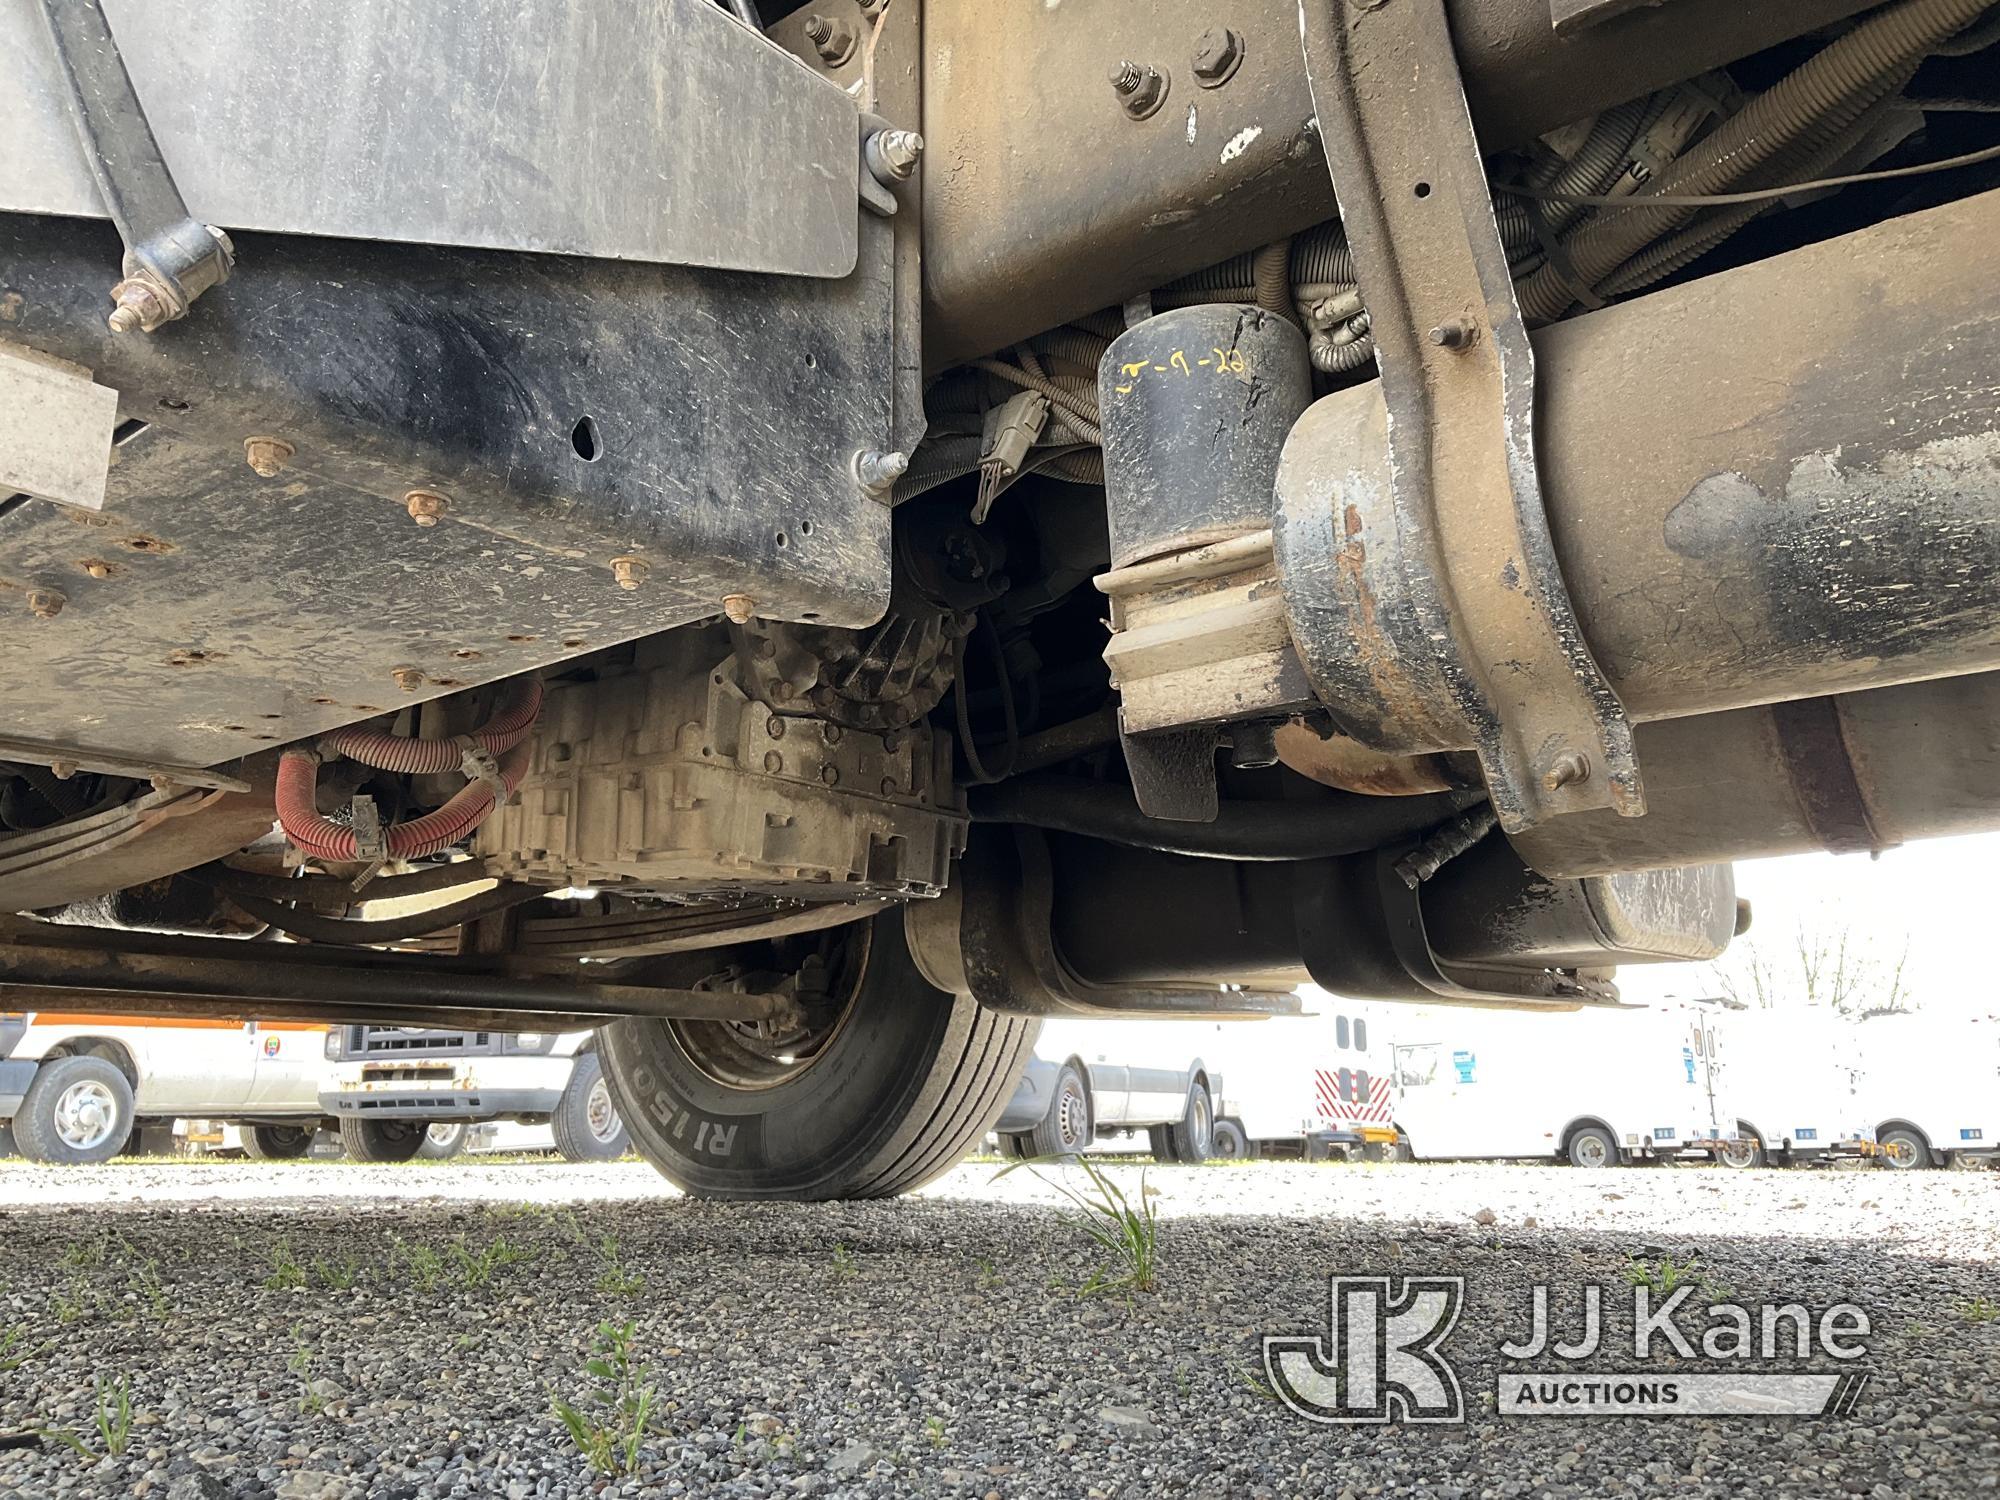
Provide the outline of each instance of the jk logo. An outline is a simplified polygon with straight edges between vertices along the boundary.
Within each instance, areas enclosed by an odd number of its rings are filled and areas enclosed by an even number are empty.
[[[1437,1277],[1335,1276],[1330,1278],[1330,1324],[1328,1337],[1266,1335],[1263,1360],[1271,1387],[1288,1406],[1309,1419],[1323,1423],[1463,1422],[1463,1398],[1455,1370],[1438,1352],[1456,1324],[1464,1301],[1464,1277]]]

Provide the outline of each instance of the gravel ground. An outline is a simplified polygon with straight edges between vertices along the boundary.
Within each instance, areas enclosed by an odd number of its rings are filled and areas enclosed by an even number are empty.
[[[0,1435],[65,1426],[98,1455],[93,1383],[128,1379],[133,1424],[124,1456],[87,1461],[54,1440],[1,1439],[0,1495],[276,1496],[933,1495],[984,1497],[1211,1495],[1961,1495],[2000,1486],[2000,1281],[1995,1272],[2000,1173],[1674,1169],[1590,1173],[1538,1166],[1260,1166],[1151,1169],[1161,1214],[1158,1287],[1149,1295],[1078,1295],[1101,1260],[1049,1185],[972,1162],[917,1199],[883,1204],[719,1206],[679,1200],[646,1167],[125,1164],[72,1170],[0,1167]],[[1629,1257],[1691,1256],[1739,1301],[1859,1302],[1874,1316],[1869,1386],[1851,1419],[1495,1419],[1495,1346],[1525,1329],[1529,1281],[1623,1283]],[[1329,1272],[1440,1272],[1468,1277],[1468,1306],[1449,1343],[1471,1406],[1465,1426],[1326,1427],[1304,1422],[1262,1388],[1259,1335],[1324,1329]],[[635,1475],[596,1477],[551,1413],[550,1393],[583,1396],[595,1324],[626,1321],[656,1400]],[[1109,1168],[1130,1190],[1140,1170]]]

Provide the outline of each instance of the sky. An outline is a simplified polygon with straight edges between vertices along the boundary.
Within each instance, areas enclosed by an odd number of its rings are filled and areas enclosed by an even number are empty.
[[[1826,947],[1846,933],[1850,956],[1871,967],[1881,984],[1901,959],[1903,982],[1917,1007],[1928,1015],[1959,1016],[2000,1012],[2000,980],[1996,980],[1995,946],[2000,940],[2000,833],[1918,842],[1871,857],[1816,854],[1736,863],[1737,894],[1753,905],[1751,932],[1736,940],[1720,967],[1743,978],[1754,955],[1761,956],[1778,982],[1781,1005],[1804,1004],[1802,967],[1796,955],[1797,933]],[[1716,972],[1708,965],[1622,966],[1617,977],[1624,999],[1637,1002],[1722,993]]]

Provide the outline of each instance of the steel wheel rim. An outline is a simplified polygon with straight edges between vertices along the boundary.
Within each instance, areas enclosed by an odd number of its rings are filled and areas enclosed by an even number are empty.
[[[1580,1165],[1588,1167],[1602,1167],[1609,1156],[1602,1138],[1595,1135],[1586,1135],[1577,1142],[1576,1149]]]
[[[55,1133],[65,1146],[75,1150],[86,1151],[102,1145],[110,1138],[117,1125],[117,1100],[108,1086],[98,1080],[82,1080],[67,1087],[56,1101],[53,1118]]]
[[[667,1020],[664,1024],[686,1059],[718,1086],[737,1091],[756,1092],[789,1083],[815,1064],[832,1046],[852,1016],[868,971],[872,942],[872,922],[849,923],[838,951],[837,1001],[813,1016],[795,1033],[778,1034],[769,1023]]]
[[[1905,1137],[1895,1137],[1883,1145],[1883,1154],[1894,1167],[1903,1168],[1915,1165],[1917,1159],[1917,1148],[1915,1142]]]
[[[1721,1158],[1725,1165],[1733,1167],[1746,1168],[1753,1164],[1756,1152],[1753,1144],[1746,1142],[1725,1144],[1721,1149]]]
[[[1087,1141],[1088,1132],[1087,1105],[1080,1088],[1072,1082],[1062,1090],[1057,1103],[1057,1129],[1059,1140],[1066,1149],[1080,1149]]]
[[[465,1127],[460,1124],[435,1124],[428,1127],[427,1134],[429,1141],[441,1147],[447,1147],[452,1144],[456,1137]]]
[[[593,1084],[586,1097],[585,1112],[587,1127],[594,1139],[601,1143],[610,1143],[622,1129],[606,1080],[600,1076]]]
[[[1192,1106],[1192,1142],[1198,1155],[1207,1156],[1212,1148],[1212,1122],[1210,1116],[1210,1107],[1205,1093],[1198,1093]]]

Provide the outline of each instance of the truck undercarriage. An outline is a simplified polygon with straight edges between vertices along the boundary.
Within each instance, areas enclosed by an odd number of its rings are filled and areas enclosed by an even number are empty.
[[[1307,980],[1356,996],[1544,1009],[1614,1001],[1616,965],[1713,959],[1741,927],[1728,861],[1818,848],[1851,853],[2000,825],[2000,304],[2000,28],[1989,0],[1816,1],[1746,8],[1716,0],[1331,0],[1020,6],[925,0],[516,6],[222,0],[186,17],[123,0],[3,0],[0,27],[27,78],[1,102],[0,292],[0,607],[10,607],[0,774],[0,1003],[112,1001],[121,1012],[605,1030],[602,1055],[640,1150],[691,1191],[765,1197],[896,1193],[944,1168],[998,1115],[1044,1015],[1276,1015]]]

